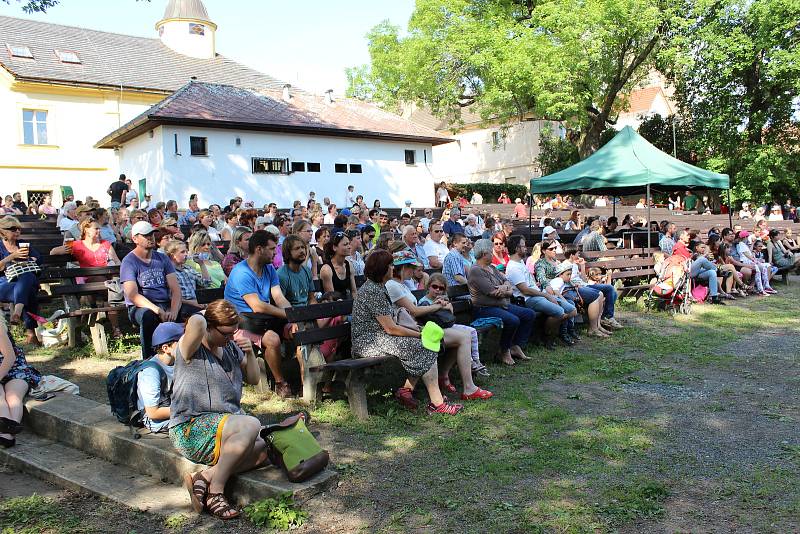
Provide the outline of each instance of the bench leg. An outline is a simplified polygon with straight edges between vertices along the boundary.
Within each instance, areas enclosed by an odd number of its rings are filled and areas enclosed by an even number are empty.
[[[95,354],[100,357],[109,357],[108,340],[104,325],[100,320],[104,318],[105,314],[101,313],[91,315],[88,322],[92,341]]]
[[[262,357],[258,357],[257,361],[259,369],[260,378],[259,383],[254,386],[255,391],[258,393],[264,393],[269,391],[269,385],[268,378],[266,370],[266,363]]]
[[[317,347],[304,346],[300,348],[303,361],[303,400],[310,404],[316,403],[318,385],[323,375],[323,372],[315,372],[309,371],[310,367],[321,366],[325,364],[325,360]]]
[[[367,419],[369,415],[364,380],[364,371],[361,369],[354,369],[349,372],[346,380],[346,384],[348,399],[351,411],[357,419],[362,420]]]
[[[81,332],[81,322],[79,317],[70,317],[68,320],[68,348],[76,348],[80,342]],[[65,306],[65,310],[68,312],[78,310],[80,306],[78,299],[74,296],[64,296]]]

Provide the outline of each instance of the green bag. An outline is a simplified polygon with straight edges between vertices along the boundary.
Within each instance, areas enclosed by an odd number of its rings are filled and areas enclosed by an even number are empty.
[[[267,444],[269,457],[273,464],[281,466],[291,482],[303,482],[324,469],[329,464],[329,453],[323,449],[306,426],[306,420],[310,420],[310,416],[306,412],[301,412],[284,420],[280,423],[264,427],[261,431],[261,436]]]

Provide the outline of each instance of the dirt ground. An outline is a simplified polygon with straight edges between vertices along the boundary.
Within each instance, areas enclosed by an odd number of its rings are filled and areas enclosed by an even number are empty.
[[[490,456],[459,462],[458,443],[452,444],[447,433],[470,428],[464,421],[442,423],[440,430],[397,413],[390,402],[380,398],[375,422],[362,427],[348,418],[344,402],[328,405],[314,414],[325,447],[334,452],[333,463],[342,476],[338,488],[301,504],[311,517],[299,532],[705,532],[800,532],[800,329],[796,313],[800,279],[793,277],[793,284],[776,303],[781,318],[770,320],[768,301],[751,298],[735,302],[723,320],[706,321],[701,311],[688,322],[678,323],[664,314],[649,319],[651,330],[664,336],[687,336],[688,326],[711,325],[697,335],[697,352],[690,341],[675,347],[653,346],[634,336],[606,355],[604,345],[592,345],[597,357],[613,363],[637,364],[607,380],[555,374],[532,366],[512,371],[491,365],[495,392],[511,399],[507,408],[493,407],[492,417],[527,417],[515,395],[521,392],[535,407],[570,416],[568,427],[541,438],[542,446],[551,447],[585,421],[609,421],[647,428],[648,447],[637,448],[632,435],[630,452],[621,439],[621,452],[598,451],[607,468],[583,470],[573,465],[542,475],[520,471],[511,482],[502,481],[503,470],[494,471]],[[95,358],[63,359],[50,353],[29,358],[43,372],[56,374],[80,384],[82,395],[105,402],[104,374],[127,359],[123,354],[107,361]],[[0,471],[0,499],[37,492],[50,495],[77,516],[90,518],[108,505],[93,498],[59,490],[27,477]],[[659,506],[650,511],[628,504],[617,509],[606,490],[622,479],[663,484],[665,496]],[[172,529],[161,519],[127,510],[113,531],[217,531],[224,526],[217,521],[192,519]],[[701,349],[722,325],[736,325],[738,309],[747,320],[763,316],[765,325],[727,338],[710,352]],[[540,506],[555,484],[563,483],[571,488],[555,495],[544,512]],[[224,528],[240,532],[256,531],[245,521]],[[631,324],[641,319],[641,311],[619,314]],[[480,477],[487,489],[467,487],[472,477]],[[290,402],[269,405],[288,410],[300,406]],[[441,459],[429,457],[430,450],[448,451]],[[597,444],[586,445],[592,454]],[[406,433],[405,421],[413,421]]]

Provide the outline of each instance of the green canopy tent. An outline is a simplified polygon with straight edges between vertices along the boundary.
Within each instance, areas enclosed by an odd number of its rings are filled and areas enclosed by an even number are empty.
[[[531,194],[542,193],[584,193],[591,192],[621,195],[634,193],[645,190],[647,194],[648,216],[649,222],[650,190],[652,185],[664,190],[703,189],[729,189],[730,181],[728,176],[696,167],[672,157],[656,148],[627,125],[610,141],[591,156],[568,168],[547,176],[530,180]]]

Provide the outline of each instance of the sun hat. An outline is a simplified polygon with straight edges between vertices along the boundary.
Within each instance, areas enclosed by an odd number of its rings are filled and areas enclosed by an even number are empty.
[[[76,209],[76,213],[79,214],[92,211],[93,209],[92,207],[86,204],[82,205]]]
[[[571,271],[572,269],[572,264],[569,262],[565,261],[560,263],[559,264],[556,271],[556,276],[560,276],[563,273],[567,271]]]
[[[164,344],[176,341],[184,334],[184,325],[173,322],[163,322],[157,326],[152,335],[152,346],[158,347]]]
[[[444,335],[444,330],[438,325],[432,321],[428,321],[423,328],[421,332],[421,338],[423,347],[434,352],[439,352],[441,348],[441,341]]]
[[[132,227],[131,232],[131,236],[140,235],[149,235],[153,233],[155,229],[149,222],[143,221],[137,221]]]
[[[393,253],[393,266],[409,265],[420,266],[422,265],[412,251],[408,250],[401,250]]]
[[[255,225],[264,225],[266,226],[268,221],[267,217],[263,216],[260,216],[255,219]]]

